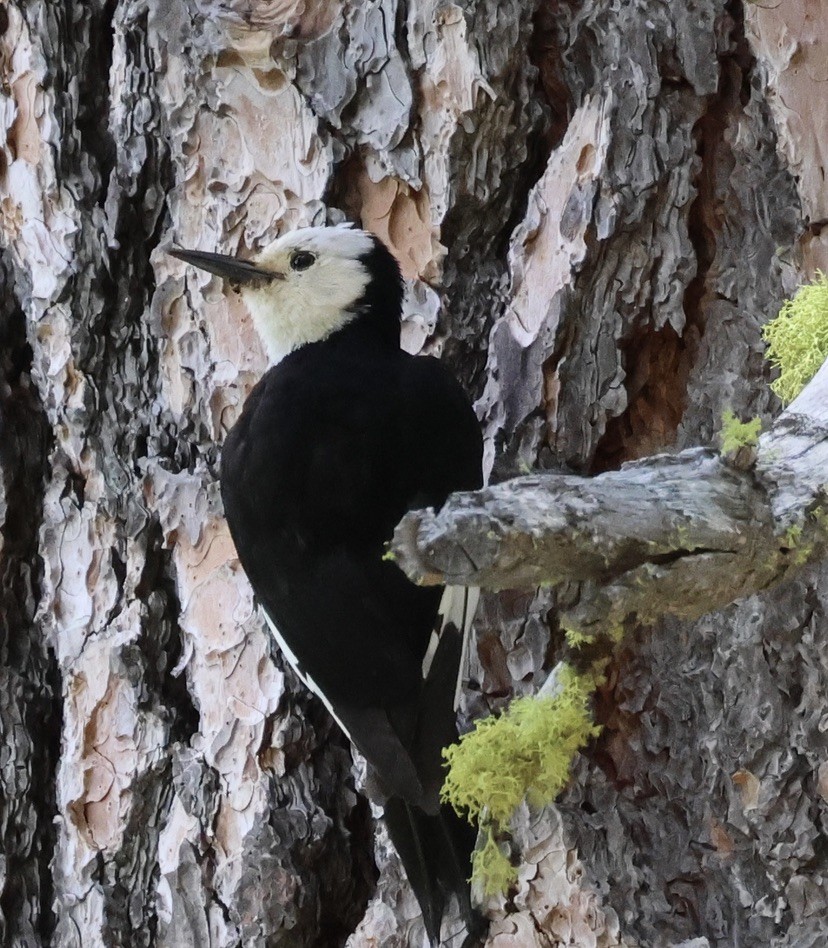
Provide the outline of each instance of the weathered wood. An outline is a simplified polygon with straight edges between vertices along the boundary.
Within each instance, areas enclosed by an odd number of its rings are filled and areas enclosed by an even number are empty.
[[[581,584],[577,606],[565,615],[580,627],[601,622],[614,627],[635,614],[641,621],[652,621],[667,613],[693,619],[781,580],[792,568],[822,557],[828,540],[828,444],[828,362],[752,451],[757,461],[740,470],[713,450],[695,449],[626,464],[620,470],[590,478],[549,474],[521,477],[480,491],[452,496],[438,513],[431,509],[410,512],[397,528],[391,549],[400,567],[416,582],[426,584],[448,583],[498,589],[572,582]]]
[[[828,510],[819,508],[828,500],[828,399],[828,362],[826,362],[814,378],[781,416],[771,430],[761,438],[757,463],[757,472],[760,482],[767,493],[774,520],[781,528],[801,530],[810,514],[814,514],[818,521],[823,521]]]
[[[399,526],[393,547],[399,565],[418,583],[455,583],[493,588],[515,588],[573,581],[611,582],[646,564],[672,563],[677,569],[688,558],[715,554],[749,558],[774,539],[769,511],[762,517],[761,493],[750,477],[729,468],[714,452],[695,448],[677,455],[657,456],[590,479],[572,475],[539,474],[522,477],[473,493],[453,495],[438,513],[432,509],[410,512]],[[722,577],[724,593],[732,589]]]

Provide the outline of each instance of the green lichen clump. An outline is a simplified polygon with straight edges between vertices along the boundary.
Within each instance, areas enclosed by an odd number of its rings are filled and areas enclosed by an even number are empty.
[[[480,885],[485,895],[496,895],[507,892],[510,887],[517,881],[517,867],[511,863],[508,853],[508,844],[498,844],[495,838],[491,827],[487,827],[482,848],[475,851],[472,857],[472,880]]]
[[[595,632],[584,632],[576,629],[568,628],[564,628],[565,641],[571,649],[579,649],[583,647],[592,645],[601,639],[608,640],[613,643],[617,644],[624,638],[624,630],[622,625],[614,625]]]
[[[822,532],[828,532],[828,509],[821,505],[810,512],[810,517]]]
[[[801,566],[813,559],[824,551],[825,543],[824,537],[828,532],[828,510],[821,505],[809,512],[804,523],[793,523],[780,535],[780,544],[782,552],[789,556],[791,562],[796,566]]]
[[[764,327],[763,336],[768,345],[767,356],[772,365],[779,368],[781,374],[770,386],[785,404],[790,403],[813,377],[828,356],[828,277],[820,271],[814,283],[800,287],[792,299],[785,302],[781,308],[778,316]]]
[[[722,426],[719,434],[722,453],[726,455],[735,453],[741,448],[752,447],[757,444],[762,425],[761,419],[757,417],[742,423],[731,410],[725,410],[722,415]]]
[[[577,751],[599,731],[590,714],[589,702],[596,683],[593,676],[578,676],[572,669],[564,668],[559,677],[560,691],[551,697],[528,697],[517,699],[502,715],[478,721],[476,728],[443,752],[449,768],[442,791],[443,800],[471,821],[478,820],[489,835],[482,849],[474,854],[473,879],[481,884],[487,893],[502,891],[515,877],[515,870],[495,840],[495,834],[505,832],[514,813],[525,797],[532,806],[541,807],[554,800],[568,779],[571,763]]]
[[[579,648],[585,645],[592,644],[597,637],[593,634],[585,633],[575,629],[564,628],[565,639],[570,648]]]
[[[796,566],[804,565],[810,558],[813,553],[813,545],[803,542],[803,528],[801,524],[793,524],[786,530],[782,536],[782,543],[783,549],[792,553],[792,561]]]

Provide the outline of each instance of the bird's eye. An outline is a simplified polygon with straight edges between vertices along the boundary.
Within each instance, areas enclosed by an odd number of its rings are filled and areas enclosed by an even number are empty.
[[[290,258],[290,267],[295,271],[304,271],[313,265],[316,260],[316,255],[311,252],[299,250],[293,253]]]

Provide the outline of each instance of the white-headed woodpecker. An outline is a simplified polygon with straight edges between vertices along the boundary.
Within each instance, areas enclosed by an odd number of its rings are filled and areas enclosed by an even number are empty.
[[[439,798],[443,748],[457,739],[455,707],[464,643],[473,608],[469,591],[417,587],[383,554],[396,525],[408,510],[428,506],[439,508],[451,492],[481,487],[481,438],[477,421],[461,386],[435,358],[410,356],[399,348],[403,286],[398,262],[375,235],[346,226],[301,229],[282,236],[249,261],[198,251],[172,250],[173,256],[217,275],[240,291],[273,363],[251,393],[221,452],[221,490],[228,522],[241,561],[280,647],[304,683],[317,694],[367,761],[386,794],[385,819],[423,913],[428,938],[437,945],[448,898],[456,896],[472,944],[480,923],[469,902],[469,862],[475,834]]]

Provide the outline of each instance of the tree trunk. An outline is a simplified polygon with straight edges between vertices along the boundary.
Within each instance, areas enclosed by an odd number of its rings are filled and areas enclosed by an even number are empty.
[[[269,640],[228,536],[216,483],[219,446],[266,361],[242,305],[163,252],[173,245],[229,253],[257,249],[286,228],[354,218],[394,249],[408,278],[405,347],[441,352],[477,399],[493,480],[544,469],[593,476],[655,453],[712,445],[724,409],[770,421],[777,412],[759,331],[800,279],[828,266],[824,161],[827,0],[787,0],[783,5],[532,0],[281,2],[254,0],[9,0],[0,10],[3,144],[0,163],[0,386],[2,490],[0,698],[0,915],[3,945],[22,946],[339,946],[415,946],[423,939],[417,907],[387,839],[354,785],[350,751],[322,708],[302,690]],[[556,805],[516,819],[524,859],[516,892],[488,902],[491,946],[820,946],[824,940],[828,768],[823,691],[828,571],[823,563],[702,619],[630,624],[596,705],[603,733],[576,762],[572,784]],[[464,709],[466,720],[536,689],[562,653],[559,608],[571,591],[546,588],[484,595]]]

